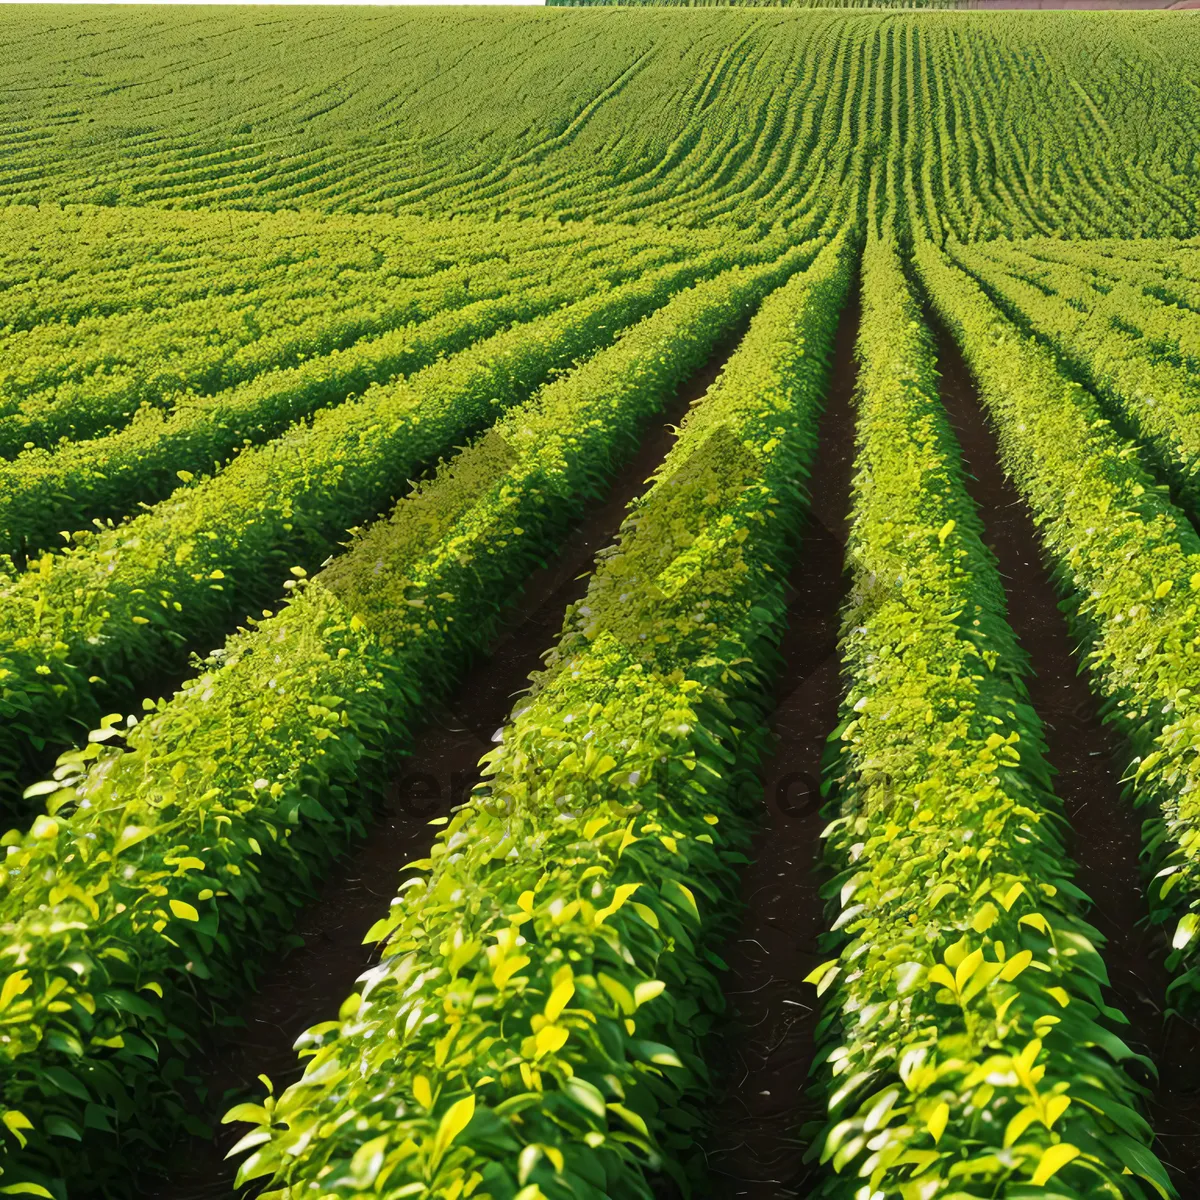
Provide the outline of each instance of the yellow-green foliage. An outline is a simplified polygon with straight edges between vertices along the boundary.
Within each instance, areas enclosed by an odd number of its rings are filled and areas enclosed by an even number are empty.
[[[693,1142],[704,1036],[721,1001],[707,945],[725,926],[737,876],[729,857],[745,843],[772,658],[786,605],[780,563],[804,510],[801,481],[811,458],[833,330],[850,277],[850,244],[841,237],[766,303],[719,381],[690,415],[650,489],[634,506],[616,545],[603,554],[584,600],[569,612],[560,643],[486,759],[487,782],[440,834],[428,859],[411,864],[389,913],[372,933],[386,940],[384,958],[333,1019],[301,1038],[307,1075],[282,1095],[228,1114],[258,1125],[240,1144],[251,1151],[241,1177],[274,1176],[278,1198],[318,1180],[328,1196],[476,1188],[497,1200],[536,1196],[652,1196],[647,1167],[666,1169],[682,1181],[677,1159]]]
[[[1101,998],[1107,979],[1097,932],[1085,923],[1062,838],[1062,813],[1043,754],[1042,730],[1021,682],[1026,662],[1005,619],[1003,589],[965,485],[958,449],[939,399],[932,347],[892,242],[871,240],[864,257],[857,471],[849,557],[853,574],[840,647],[850,683],[829,766],[835,798],[826,834],[836,875],[825,891],[837,900],[831,941],[841,952],[812,975],[830,1010],[822,1059],[830,1122],[810,1153],[834,1168],[817,1194],[849,1198],[865,1185],[870,1193],[908,1197],[948,1194],[963,1180],[984,1195],[1052,1183],[1056,1197],[1143,1195],[1138,1175],[1165,1191],[1167,1175],[1147,1147],[1150,1136],[1137,1089],[1121,1066],[1135,1056],[1103,1023],[1119,1016]]]
[[[25,1121],[23,1154],[4,1173],[41,1182],[103,1175],[115,1187],[122,1160],[112,1138],[74,1157],[56,1142],[56,1130],[114,1132],[118,1124],[163,1139],[187,1117],[182,1057],[222,1008],[247,989],[260,948],[275,944],[295,909],[350,835],[360,832],[403,747],[403,736],[487,641],[528,574],[635,447],[640,429],[772,288],[812,259],[813,248],[801,247],[768,264],[729,271],[670,297],[660,279],[659,308],[582,366],[549,384],[365,534],[282,609],[235,636],[174,699],[151,709],[131,730],[107,720],[85,749],[65,756],[53,779],[33,789],[48,806],[27,835],[8,835],[7,877],[0,898],[0,955],[12,965],[20,1000],[6,1011],[12,1034],[0,1049],[5,1101]]]
[[[45,742],[69,745],[109,708],[137,698],[126,677],[145,677],[154,664],[177,668],[190,648],[203,649],[248,612],[272,601],[290,564],[313,569],[334,551],[344,532],[387,508],[409,479],[535,389],[552,372],[612,341],[621,328],[663,304],[675,289],[738,260],[737,251],[700,256],[612,288],[585,275],[569,275],[539,300],[542,307],[575,299],[552,312],[494,334],[406,379],[368,389],[361,398],[319,412],[309,424],[296,424],[284,436],[244,451],[223,471],[176,492],[130,521],[91,534],[63,553],[45,553],[21,573],[0,578],[0,716],[28,737],[13,736],[0,744],[0,783],[11,781],[31,752]]]
[[[0,11],[0,36],[15,47],[0,100],[1,200],[148,204],[528,216],[753,229],[780,223],[818,229],[847,187],[856,157],[899,166],[898,192],[912,196],[909,219],[938,236],[1191,236],[1199,227],[1200,108],[1193,81],[1200,29],[1186,13],[891,12],[755,7],[450,10],[432,14],[400,7],[353,10],[291,9],[265,24],[251,7],[160,13],[148,24],[137,10],[89,13],[58,25],[37,9],[12,6]]]
[[[1093,688],[1104,698],[1109,718],[1127,735],[1134,754],[1132,789],[1135,798],[1153,809],[1147,828],[1157,874],[1150,891],[1156,921],[1176,920],[1169,965],[1182,971],[1171,986],[1174,1002],[1191,1009],[1200,980],[1197,960],[1200,896],[1200,869],[1195,752],[1200,725],[1194,682],[1200,655],[1200,538],[1185,516],[1173,506],[1138,459],[1136,446],[1116,436],[1085,389],[1060,374],[1050,353],[1025,336],[992,305],[975,281],[951,264],[934,246],[919,245],[916,259],[937,308],[960,341],[996,423],[1003,460],[1035,516],[1078,631],[1087,645],[1087,664]]]

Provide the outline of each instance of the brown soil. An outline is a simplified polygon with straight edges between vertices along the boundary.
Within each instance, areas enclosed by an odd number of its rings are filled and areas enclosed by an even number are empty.
[[[567,604],[581,596],[596,553],[613,541],[629,502],[644,490],[645,481],[674,440],[673,426],[712,383],[737,342],[735,338],[719,349],[679,393],[642,439],[637,453],[615,479],[606,501],[593,505],[552,562],[531,576],[486,658],[474,666],[446,704],[431,714],[367,839],[337,864],[316,900],[301,912],[295,926],[305,945],[265,967],[263,987],[242,1008],[243,1025],[214,1040],[200,1069],[212,1100],[205,1118],[217,1126],[211,1142],[194,1139],[178,1147],[169,1181],[147,1180],[140,1192],[148,1200],[223,1200],[232,1195],[236,1166],[222,1160],[246,1128],[215,1124],[233,1103],[262,1094],[256,1075],[266,1073],[280,1091],[300,1075],[292,1043],[306,1028],[333,1015],[378,952],[361,944],[366,931],[387,910],[404,863],[426,854],[434,835],[427,822],[464,800],[478,777],[477,762],[492,746],[492,734],[507,721],[512,704],[557,638]]]
[[[820,1115],[815,1101],[806,1095],[818,1013],[813,988],[802,981],[822,959],[816,940],[829,927],[817,868],[822,824],[819,786],[822,749],[836,723],[841,693],[837,647],[840,608],[845,593],[844,560],[854,448],[853,392],[857,370],[853,350],[859,322],[857,297],[844,311],[836,338],[831,384],[811,480],[811,518],[789,582],[790,600],[772,728],[777,742],[762,771],[765,793],[764,821],[741,887],[745,910],[735,940],[723,953],[731,968],[725,982],[731,1024],[713,1052],[714,1065],[726,1082],[712,1104],[713,1130],[706,1153],[715,1196],[773,1199],[801,1194],[803,1144],[798,1133],[806,1118]]]
[[[1079,670],[1079,658],[1044,562],[1031,514],[1000,466],[995,435],[985,416],[967,368],[951,338],[940,332],[938,342],[943,397],[973,479],[967,481],[986,528],[986,538],[998,560],[1008,597],[1009,619],[1036,672],[1028,681],[1030,697],[1045,726],[1049,761],[1057,772],[1056,787],[1075,835],[1069,850],[1079,867],[1077,881],[1095,902],[1088,917],[1109,941],[1103,951],[1112,981],[1115,1005],[1127,1015],[1131,1025],[1118,1031],[1128,1044],[1157,1063],[1160,1078],[1147,1113],[1158,1139],[1155,1147],[1183,1196],[1200,1196],[1200,1039],[1195,1028],[1178,1020],[1164,1021],[1163,1008],[1168,976],[1163,964],[1166,942],[1161,929],[1146,924],[1147,905],[1139,859],[1142,842],[1140,818],[1119,789],[1124,751],[1116,731],[1100,722],[1097,704]]]

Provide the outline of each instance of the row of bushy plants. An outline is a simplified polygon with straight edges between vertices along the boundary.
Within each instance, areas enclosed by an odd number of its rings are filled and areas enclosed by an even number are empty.
[[[1066,263],[1080,267],[1101,278],[1134,283],[1166,302],[1193,308],[1200,306],[1200,244],[1195,239],[1155,238],[1122,239],[1100,238],[1080,241],[1051,238],[1029,238],[1016,243],[1023,251],[1047,263]]]
[[[551,220],[487,222],[466,218],[440,220],[414,216],[364,216],[292,211],[171,210],[150,207],[116,208],[78,204],[61,207],[53,203],[40,206],[7,205],[0,233],[0,354],[13,336],[38,329],[38,345],[82,348],[95,341],[119,344],[130,326],[106,319],[132,313],[132,326],[148,326],[193,301],[225,297],[234,305],[293,295],[308,298],[375,276],[390,286],[449,267],[519,253],[531,247],[615,244],[634,232],[627,226]],[[637,239],[688,252],[698,237],[716,245],[718,236],[680,233],[659,227],[638,229]]]
[[[28,556],[60,544],[64,532],[127,515],[166,496],[188,476],[209,474],[236,451],[279,435],[295,421],[462,350],[515,322],[531,320],[593,287],[619,283],[661,266],[668,255],[654,247],[643,251],[635,243],[576,250],[569,275],[561,275],[562,251],[530,252],[515,258],[441,274],[394,291],[396,303],[405,292],[411,299],[409,319],[398,328],[293,366],[262,372],[241,385],[167,408],[143,405],[128,425],[105,436],[27,450],[10,462],[0,462],[0,553]]]
[[[289,566],[314,569],[333,552],[347,531],[385,511],[410,479],[523,399],[553,373],[611,343],[620,330],[664,304],[674,291],[736,262],[736,252],[719,252],[665,267],[617,288],[599,287],[585,276],[587,297],[492,336],[397,383],[374,387],[355,400],[327,410],[265,445],[249,448],[213,477],[178,489],[170,497],[121,525],[96,531],[62,553],[42,555],[23,572],[0,580],[0,715],[7,732],[0,744],[0,784],[12,785],[41,758],[44,744],[70,746],[110,708],[128,707],[137,699],[136,683],[182,670],[189,648],[205,650],[259,606],[276,602]]]
[[[1190,305],[1196,298],[1196,286],[1169,274],[1167,265],[1124,263],[1114,269],[1109,258],[1096,251],[1088,254],[1086,245],[1074,247],[1073,261],[1046,262],[1020,243],[999,242],[969,249],[983,251],[986,259],[1002,267],[1009,274],[1035,284],[1055,300],[1091,317],[1093,329],[1106,327],[1131,339],[1116,338],[1124,347],[1140,346],[1147,359],[1164,360],[1192,372],[1200,368],[1200,322]],[[1167,263],[1178,256],[1166,254]]]
[[[561,639],[484,762],[485,782],[439,834],[429,856],[404,869],[397,896],[369,937],[383,942],[383,956],[336,1015],[300,1038],[305,1077],[278,1097],[234,1109],[228,1119],[253,1121],[240,1178],[272,1180],[266,1196],[467,1195],[496,1199],[651,1197],[663,1185],[686,1188],[707,1081],[702,1044],[722,1003],[713,950],[729,927],[740,858],[761,790],[755,770],[786,603],[784,569],[805,503],[803,481],[812,455],[835,327],[852,269],[852,246],[840,236],[798,277],[766,302],[720,379],[690,414],[647,494],[634,503],[617,543],[602,553],[584,599],[569,609]]]
[[[1200,537],[1139,461],[1136,445],[1116,436],[1090,393],[1062,374],[1051,354],[1008,321],[974,281],[934,247],[921,242],[915,253],[920,272],[939,314],[957,338],[995,424],[1003,463],[1032,511],[1070,617],[1082,643],[1090,683],[1104,702],[1103,714],[1126,735],[1132,754],[1129,783],[1134,800],[1148,809],[1147,849],[1155,874],[1150,886],[1152,920],[1173,925],[1168,966],[1178,973],[1169,990],[1170,1004],[1194,1012],[1200,983],[1197,930],[1200,926],[1200,815],[1196,749],[1200,742],[1200,704],[1193,687],[1200,656]]]
[[[1091,239],[1083,241],[1035,238],[1012,242],[1000,241],[993,247],[1036,268],[1056,270],[1063,266],[1072,268],[1093,287],[1106,294],[1119,285],[1132,286],[1144,297],[1158,299],[1165,308],[1156,308],[1156,315],[1167,319],[1163,344],[1179,343],[1178,338],[1183,331],[1179,322],[1191,312],[1200,311],[1200,247],[1194,242],[1175,239]],[[1188,353],[1195,354],[1194,336],[1184,333],[1184,339],[1193,343]]]
[[[251,294],[210,297],[169,306],[154,315],[138,311],[66,324],[50,321],[0,340],[0,454],[11,456],[28,444],[51,446],[62,437],[86,437],[125,425],[142,405],[170,409],[190,398],[237,385],[268,369],[290,366],[405,324],[417,315],[409,285],[442,280],[461,285],[477,270],[539,246],[567,263],[587,242],[587,232],[571,230],[499,236],[479,226],[395,253],[375,252],[366,263],[332,273],[319,256],[309,284],[304,273],[287,272],[277,287],[268,286]],[[392,263],[407,276],[398,278]]]
[[[1042,339],[1060,359],[1063,368],[1092,391],[1119,431],[1143,444],[1153,465],[1192,512],[1200,511],[1200,492],[1196,478],[1200,463],[1200,316],[1167,304],[1128,282],[1095,285],[1083,272],[1061,263],[1052,268],[1009,251],[984,251],[954,244],[950,249],[956,262],[981,282],[989,295],[1018,326]]]
[[[102,1180],[106,1196],[130,1189],[122,1168],[132,1154],[161,1164],[164,1143],[189,1121],[183,1074],[187,1053],[253,979],[265,951],[278,946],[292,914],[347,839],[363,831],[413,728],[487,639],[526,577],[634,449],[646,420],[745,318],[765,293],[813,257],[804,246],[765,266],[733,270],[681,292],[604,351],[515,409],[337,558],[279,611],[235,636],[173,700],[155,705],[132,727],[109,720],[38,789],[48,808],[27,833],[10,833],[0,920],[6,1041],[0,1044],[0,1084],[8,1129],[3,1182],[28,1180],[59,1195],[91,1177]]]
[[[1006,620],[1003,586],[963,479],[960,453],[940,401],[933,349],[893,241],[871,240],[864,255],[856,470],[849,558],[853,588],[844,616],[841,651],[849,687],[827,767],[835,798],[826,835],[834,877],[825,887],[836,914],[828,941],[840,951],[809,977],[827,997],[818,1075],[828,1103],[828,1122],[810,1152],[832,1168],[815,1194],[828,1197],[1047,1196],[1076,1200],[1099,1195],[1138,1197],[1171,1192],[1164,1169],[1151,1152],[1140,1087],[1123,1069],[1135,1057],[1112,1030],[1126,1019],[1106,1004],[1102,938],[1084,919],[1086,905],[1064,847],[1065,822],[1044,752],[1043,730],[1022,682],[1028,665]]]

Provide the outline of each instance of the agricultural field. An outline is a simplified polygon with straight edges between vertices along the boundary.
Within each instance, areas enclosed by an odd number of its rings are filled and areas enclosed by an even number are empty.
[[[1200,27],[1185,13],[984,13],[695,3],[514,9],[5,6],[0,104],[0,830],[0,1197],[285,1200],[725,1200],[1157,1200],[1200,1196]]]

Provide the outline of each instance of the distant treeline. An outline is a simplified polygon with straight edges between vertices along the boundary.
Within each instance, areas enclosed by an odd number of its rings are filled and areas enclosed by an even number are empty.
[[[784,7],[809,8],[887,8],[892,9],[953,8],[964,7],[967,0],[545,0],[546,6],[571,7],[687,7],[700,8],[733,7],[779,8]]]

